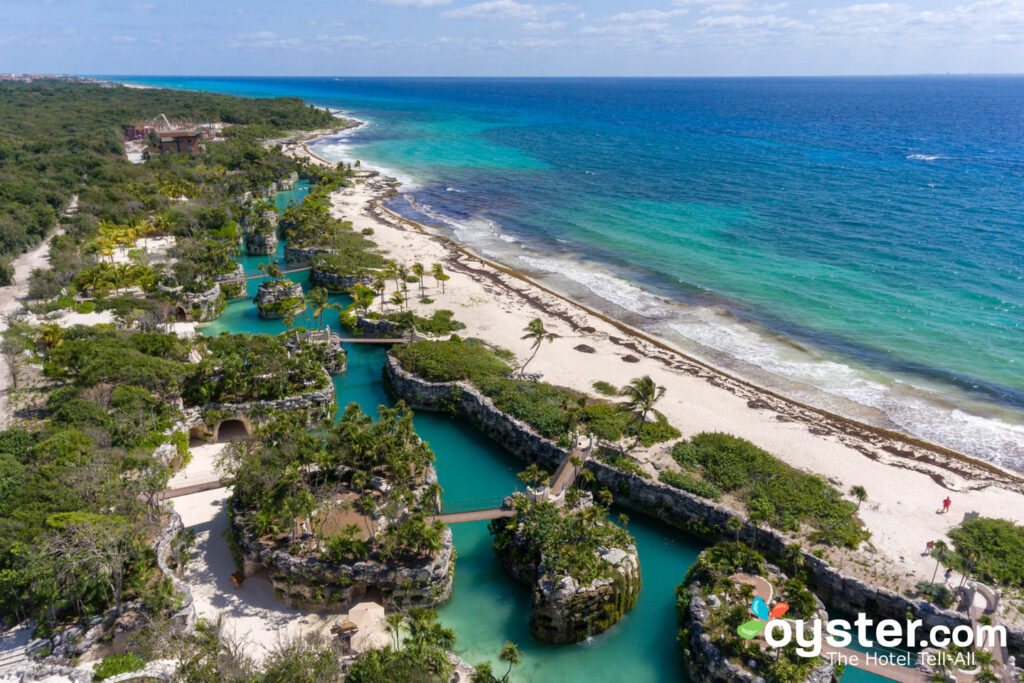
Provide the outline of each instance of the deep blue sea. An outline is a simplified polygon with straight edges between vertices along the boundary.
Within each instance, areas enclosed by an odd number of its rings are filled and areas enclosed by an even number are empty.
[[[446,232],[473,247],[734,373],[800,400],[1018,469],[1024,461],[1024,77],[968,77],[753,79],[500,79],[146,78],[122,80],[251,96],[291,95],[344,111],[367,124],[316,146],[320,154],[384,169],[405,183],[392,208]]]

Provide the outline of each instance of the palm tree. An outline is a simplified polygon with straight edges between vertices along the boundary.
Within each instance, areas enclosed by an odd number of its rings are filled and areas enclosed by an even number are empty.
[[[259,264],[258,269],[259,271],[264,273],[269,277],[278,280],[283,280],[284,278],[280,268],[277,263],[272,262],[268,263],[263,263]]]
[[[372,287],[376,293],[380,296],[380,303],[381,311],[383,311],[385,301],[384,298],[384,293],[386,285],[386,281],[385,276],[381,273],[377,273],[374,278]]]
[[[936,564],[931,582],[934,583],[941,562],[946,553],[949,549],[947,544],[942,539],[934,542],[930,555],[936,559]]]
[[[865,487],[858,485],[850,487],[849,494],[858,501],[857,510],[859,511],[862,503],[866,500],[868,496]]]
[[[397,306],[401,309],[404,307],[405,300],[403,296],[401,291],[394,291],[389,300],[390,303]]]
[[[321,287],[314,287],[306,296],[306,303],[312,310],[312,315],[318,330],[323,328],[323,315],[326,309],[339,308],[339,304],[328,304],[328,291]]]
[[[626,409],[636,414],[638,423],[635,446],[639,443],[642,430],[648,415],[655,405],[663,396],[666,390],[664,386],[656,385],[649,375],[638,378],[635,378],[620,391],[620,395],[627,397],[625,405]]]
[[[550,475],[537,464],[534,463],[516,476],[522,482],[536,486],[545,483],[550,479]]]
[[[53,324],[45,324],[40,329],[40,333],[35,341],[44,345],[46,349],[51,349],[60,345],[63,340],[63,330],[59,325]]]
[[[409,269],[404,265],[399,264],[394,270],[394,276],[396,283],[396,288],[402,288],[403,286],[407,287],[407,280],[409,276]]]
[[[402,626],[405,624],[406,619],[405,615],[399,612],[394,612],[385,616],[384,620],[385,628],[393,636],[396,651],[401,649],[401,641],[400,639]]]
[[[735,540],[738,545],[739,543],[739,535],[743,528],[743,521],[737,516],[731,516],[726,524],[726,529],[735,533]]]
[[[520,338],[524,340],[531,340],[533,352],[524,364],[520,368],[518,372],[520,375],[524,372],[526,367],[534,358],[541,345],[545,341],[552,342],[555,336],[545,329],[543,322],[540,318],[533,318],[523,330],[526,333]]]
[[[435,280],[435,285],[440,284],[443,294],[445,291],[444,283],[451,278],[445,273],[441,263],[433,263],[431,269],[432,275]]]
[[[498,658],[501,662],[508,664],[508,668],[501,681],[507,681],[511,672],[514,667],[519,666],[522,662],[522,654],[515,643],[511,641],[505,641]]]
[[[418,278],[419,284],[420,294],[421,298],[424,294],[424,290],[423,279],[425,272],[424,266],[421,263],[417,262],[412,266],[412,271],[414,275]]]

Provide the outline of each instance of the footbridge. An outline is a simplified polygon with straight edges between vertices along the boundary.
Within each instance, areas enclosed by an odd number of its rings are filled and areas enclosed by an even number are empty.
[[[578,436],[571,450],[562,461],[549,481],[551,485],[537,489],[529,489],[528,494],[539,500],[555,500],[571,487],[584,463],[589,456],[594,443],[592,436],[585,447],[580,445]],[[494,498],[463,501],[458,505],[462,510],[452,511],[450,506],[446,506],[447,512],[431,517],[429,521],[440,521],[446,524],[489,520],[510,517],[516,513],[513,509],[502,507],[505,496],[498,499]]]

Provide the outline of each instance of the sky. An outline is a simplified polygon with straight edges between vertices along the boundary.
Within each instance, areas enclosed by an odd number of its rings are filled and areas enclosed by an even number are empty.
[[[431,76],[750,76],[1024,72],[1024,0],[876,2],[777,0],[493,0],[105,0],[0,0],[0,72],[159,75]]]

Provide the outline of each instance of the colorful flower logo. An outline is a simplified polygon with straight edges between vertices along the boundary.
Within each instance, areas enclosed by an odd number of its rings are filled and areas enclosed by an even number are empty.
[[[750,612],[757,618],[746,622],[740,625],[737,629],[738,634],[745,639],[752,639],[761,633],[769,620],[781,617],[788,611],[789,607],[787,603],[779,602],[770,611],[764,600],[759,597],[755,597],[751,603]]]

